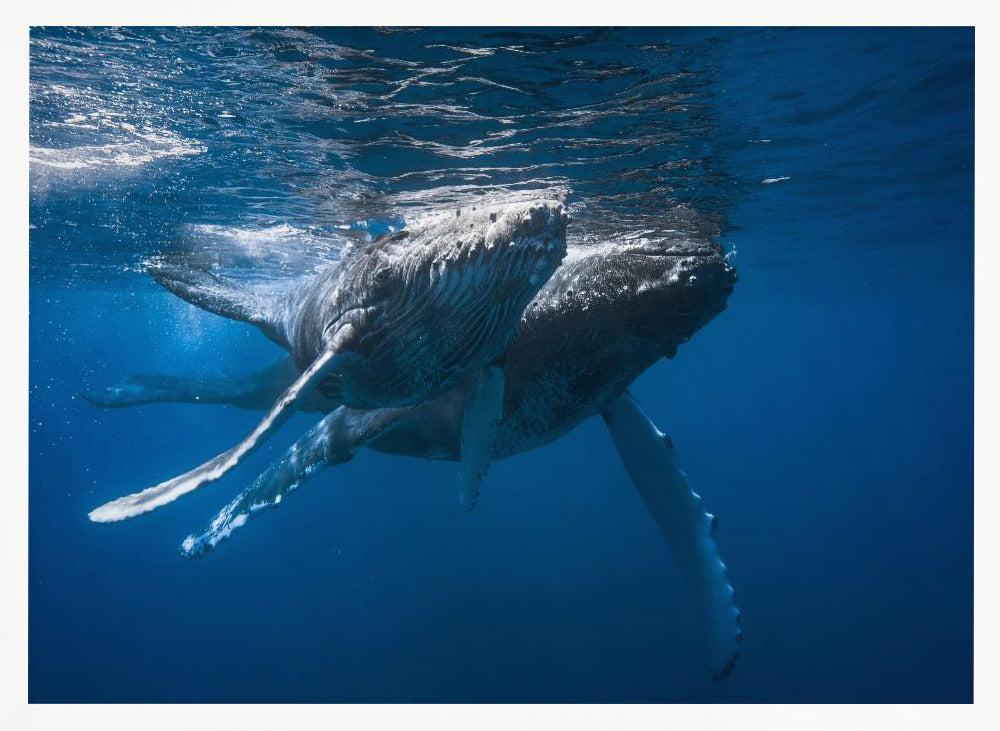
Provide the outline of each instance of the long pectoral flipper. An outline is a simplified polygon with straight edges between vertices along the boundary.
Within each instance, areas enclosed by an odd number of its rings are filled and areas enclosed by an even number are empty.
[[[501,366],[491,366],[474,374],[469,387],[463,416],[461,440],[461,473],[460,498],[462,509],[467,512],[475,507],[479,494],[479,485],[488,468],[490,452],[502,414],[505,377]]]
[[[342,406],[330,413],[294,444],[231,503],[221,510],[202,534],[187,536],[180,549],[189,558],[199,557],[212,550],[235,530],[270,507],[275,507],[304,481],[326,466],[349,461],[364,444],[386,431],[409,409],[382,409],[367,411]]]
[[[253,431],[236,446],[188,472],[140,492],[120,498],[99,507],[89,514],[90,519],[96,522],[110,522],[131,518],[169,503],[186,494],[222,477],[269,437],[294,413],[296,404],[326,376],[340,350],[337,346],[344,340],[342,333],[353,330],[350,325],[343,327],[329,348],[323,351],[309,367],[281,396]]]
[[[694,599],[707,642],[711,672],[715,680],[723,679],[732,669],[738,656],[741,639],[740,614],[733,601],[734,592],[728,580],[726,567],[719,557],[714,537],[716,519],[705,511],[701,497],[693,491],[685,473],[681,470],[670,438],[659,431],[627,393],[610,402],[602,413],[625,468],[667,542],[684,580]]]

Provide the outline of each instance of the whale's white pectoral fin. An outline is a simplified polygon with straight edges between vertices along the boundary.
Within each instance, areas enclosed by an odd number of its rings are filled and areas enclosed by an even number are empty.
[[[295,404],[321,381],[329,371],[342,345],[353,332],[352,325],[345,325],[327,348],[278,399],[267,414],[247,437],[234,447],[188,472],[135,494],[122,497],[99,507],[89,513],[90,520],[97,522],[111,522],[131,518],[169,503],[184,495],[220,478],[237,465],[253,450],[271,436],[295,411]]]
[[[182,543],[181,552],[189,558],[200,557],[216,548],[218,544],[231,536],[232,532],[271,508],[277,507],[287,495],[326,466],[349,461],[360,448],[393,426],[409,409],[380,409],[368,411],[341,406],[326,416],[292,446],[233,501],[220,511],[210,524],[201,534],[188,536]]]
[[[715,541],[715,517],[705,511],[701,497],[693,491],[685,473],[681,470],[670,438],[659,431],[627,393],[611,402],[602,413],[626,470],[659,527],[694,599],[708,646],[710,669],[714,679],[720,680],[730,673],[737,659],[742,636],[739,611],[734,604],[734,591],[728,580],[726,567],[720,559]]]
[[[461,469],[460,500],[463,511],[468,512],[474,508],[478,499],[480,483],[488,468],[490,452],[502,414],[505,378],[503,368],[499,366],[490,366],[474,374],[471,381],[466,399],[461,431]]]

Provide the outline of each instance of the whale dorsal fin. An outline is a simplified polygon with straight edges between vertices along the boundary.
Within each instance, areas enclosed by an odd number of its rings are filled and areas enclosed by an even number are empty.
[[[726,568],[719,556],[715,539],[715,518],[705,510],[701,497],[693,491],[686,475],[680,468],[671,439],[658,429],[626,392],[608,404],[602,413],[625,468],[667,542],[684,581],[693,596],[708,648],[710,670],[714,679],[720,680],[730,673],[737,659],[741,640],[740,613],[733,601],[734,591],[729,582]]]
[[[461,444],[461,469],[460,500],[463,511],[468,512],[474,508],[478,500],[480,483],[489,466],[489,454],[502,414],[505,376],[502,366],[490,366],[475,373],[472,377],[466,399],[462,423]]]

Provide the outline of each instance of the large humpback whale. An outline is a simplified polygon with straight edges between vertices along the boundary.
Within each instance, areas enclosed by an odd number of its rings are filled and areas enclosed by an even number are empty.
[[[724,309],[737,277],[711,235],[679,233],[652,241],[640,238],[569,247],[566,258],[526,308],[503,360],[506,378],[502,414],[489,447],[490,459],[501,459],[554,441],[591,416],[602,415],[627,472],[667,542],[693,599],[704,631],[712,676],[719,680],[732,670],[741,644],[740,615],[733,602],[733,591],[715,545],[715,523],[681,469],[672,442],[648,419],[626,390],[637,377],[662,357],[673,358],[679,346]],[[186,539],[181,550],[190,557],[204,554],[249,520],[260,515],[325,466],[346,462],[363,446],[385,453],[441,460],[461,460],[465,404],[476,384],[471,379],[428,401],[408,407],[369,409],[336,407],[317,392],[297,406],[302,409],[328,414],[221,512],[201,534]],[[85,397],[103,407],[115,407],[166,401],[231,404],[250,409],[264,409],[299,373],[291,359],[284,359],[261,371],[234,380],[209,380],[159,375],[134,376],[115,386],[87,392]]]
[[[188,472],[147,489],[104,504],[90,513],[92,521],[107,522],[133,517],[156,508],[223,476],[279,428],[310,391],[317,390],[335,406],[340,404],[363,409],[410,406],[450,390],[472,375],[463,415],[463,493],[472,504],[487,463],[495,425],[499,421],[505,377],[499,359],[509,345],[525,307],[564,257],[567,217],[560,202],[536,201],[495,208],[478,208],[376,240],[353,251],[321,273],[267,297],[211,273],[166,261],[150,268],[154,277],[174,293],[205,310],[257,325],[270,338],[290,352],[301,373],[277,397],[262,421],[239,444]]]

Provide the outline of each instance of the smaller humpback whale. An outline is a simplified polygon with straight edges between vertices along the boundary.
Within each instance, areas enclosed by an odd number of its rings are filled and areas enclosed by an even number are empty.
[[[711,676],[721,680],[733,670],[743,636],[726,567],[720,559],[715,539],[717,524],[681,468],[673,442],[654,425],[627,391],[632,382],[662,357],[673,358],[681,345],[725,308],[737,277],[698,214],[681,209],[670,212],[684,231],[655,240],[637,237],[569,247],[565,259],[524,311],[517,332],[503,356],[505,383],[502,412],[489,449],[489,459],[503,459],[559,439],[588,418],[601,415],[628,476],[668,546],[692,599],[703,631]],[[476,386],[471,378],[437,397],[412,406],[371,409],[336,406],[317,391],[296,408],[327,414],[217,515],[203,531],[184,540],[181,551],[190,558],[210,552],[238,528],[264,514],[325,467],[348,462],[362,448],[416,458],[456,461],[463,460],[463,425],[467,399]],[[265,409],[299,373],[290,357],[239,379],[200,379],[160,375],[134,376],[117,385],[86,392],[85,397],[102,408],[170,401],[227,404],[255,410]]]
[[[149,269],[158,282],[190,303],[217,314],[257,325],[267,336],[289,351],[301,373],[278,397],[260,422],[241,443],[190,471],[138,493],[119,498],[93,510],[88,517],[97,522],[117,521],[148,512],[223,476],[277,430],[311,391],[317,390],[332,403],[365,409],[409,406],[446,392],[472,375],[473,388],[467,400],[461,433],[463,445],[462,499],[472,505],[487,463],[493,430],[500,417],[505,378],[499,360],[513,336],[524,308],[565,256],[566,213],[559,202],[536,201],[491,210],[482,208],[380,238],[351,252],[323,272],[283,293],[266,297],[208,272],[165,261]]]

